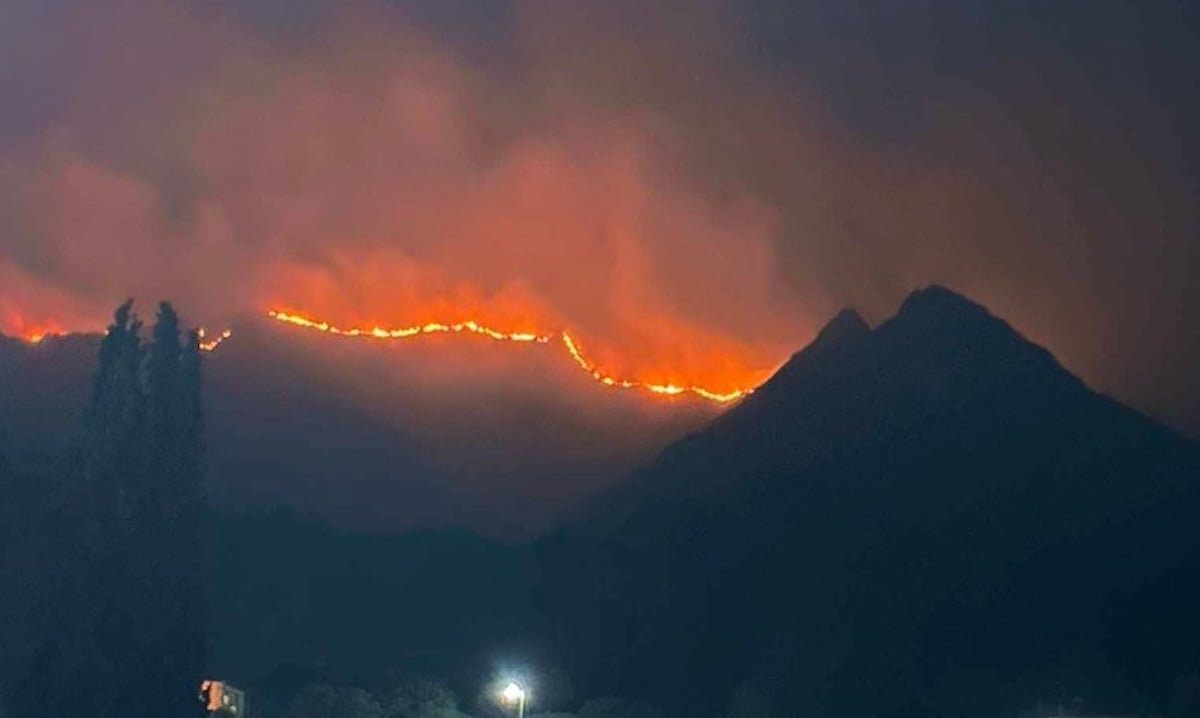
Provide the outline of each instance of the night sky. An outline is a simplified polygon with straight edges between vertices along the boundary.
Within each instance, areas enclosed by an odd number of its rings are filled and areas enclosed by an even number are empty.
[[[688,0],[679,2],[212,0],[185,2],[3,0],[0,17],[0,331],[97,330],[123,297],[172,298],[193,321],[220,328],[282,308],[344,325],[389,326],[470,319],[519,330],[576,332],[606,371],[642,380],[736,388],[761,380],[843,306],[857,306],[871,322],[887,318],[910,289],[942,283],[984,303],[1100,389],[1200,437],[1200,288],[1199,187],[1200,8],[1193,2],[1047,1]],[[524,370],[508,365],[492,371],[434,358],[438,370],[463,387]]]

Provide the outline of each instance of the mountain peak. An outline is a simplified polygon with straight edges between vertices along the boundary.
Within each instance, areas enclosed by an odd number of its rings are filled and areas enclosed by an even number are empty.
[[[871,329],[858,313],[851,309],[843,309],[829,321],[823,327],[809,344],[791,358],[772,380],[782,375],[787,376],[797,371],[804,371],[797,367],[801,365],[807,366],[814,361],[823,361],[817,357],[824,357],[832,352],[839,353],[843,347],[856,344],[871,333]]]
[[[875,332],[879,347],[913,366],[920,366],[929,379],[944,387],[953,376],[964,393],[975,393],[1015,382],[1039,381],[1043,387],[1081,387],[1082,383],[1061,366],[1049,351],[1022,335],[1005,320],[993,314],[985,307],[953,291],[938,285],[931,285],[908,295],[895,316],[886,322]]]
[[[871,329],[858,313],[851,309],[843,309],[826,323],[810,343],[791,357],[775,374],[744,402],[750,411],[758,411],[753,407],[782,401],[790,404],[800,387],[820,385],[822,381],[815,378],[840,370],[844,359],[866,343],[871,334]],[[736,409],[720,416],[715,423],[724,423],[740,412]]]
[[[870,332],[870,327],[854,309],[843,309],[822,328],[812,343],[813,346],[823,346],[838,343],[864,335]]]
[[[895,318],[916,316],[932,319],[939,322],[991,316],[983,306],[952,290],[940,285],[934,284],[912,292],[903,302]]]
[[[940,285],[931,285],[911,293],[903,302],[898,312],[884,324],[890,333],[900,332],[912,340],[952,345],[990,343],[993,350],[1003,346],[1016,351],[1035,346],[1004,320],[994,315],[984,306]]]

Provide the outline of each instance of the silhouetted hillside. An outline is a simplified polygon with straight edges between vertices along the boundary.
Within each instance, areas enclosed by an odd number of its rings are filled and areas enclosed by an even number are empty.
[[[48,456],[59,455],[77,439],[101,336],[76,334],[64,336],[49,336],[35,345],[0,335],[0,441],[14,463],[22,464],[27,461],[42,462]]]
[[[287,506],[349,528],[393,532],[427,526],[467,525],[493,535],[526,538],[556,521],[563,511],[648,458],[670,440],[709,420],[717,408],[698,401],[653,402],[640,395],[607,391],[556,355],[527,347],[502,347],[503,356],[491,345],[440,338],[402,346],[297,333],[272,322],[249,322],[204,360],[209,494],[222,506]],[[67,335],[32,344],[0,336],[0,450],[21,467],[35,467],[68,451],[76,438],[100,336]]]
[[[544,590],[549,610],[562,616],[560,644],[588,646],[575,670],[652,695],[672,695],[681,713],[700,710],[736,695],[733,715],[987,715],[1077,695],[1132,707],[1142,703],[1164,710],[1177,681],[1200,672],[1200,619],[1192,608],[1200,598],[1200,449],[1174,433],[1090,390],[1058,365],[1051,355],[969,300],[933,286],[909,296],[896,316],[870,331],[854,313],[842,313],[756,393],[697,433],[665,449],[658,459],[609,495],[583,526],[543,542],[542,553],[562,577]]]
[[[288,346],[274,347],[249,332],[204,358],[206,405],[208,409],[208,484],[213,497],[240,504],[290,505],[330,518],[362,525],[402,525],[415,517],[453,514],[451,495],[437,486],[437,474],[395,429],[357,405],[303,362],[288,359]],[[34,345],[3,337],[0,345],[0,446],[18,466],[40,467],[45,461],[56,461],[76,443],[100,335],[74,334],[48,338]],[[334,486],[343,492],[371,497],[380,510],[375,517],[361,505],[338,506]]]
[[[1200,539],[1200,448],[1162,426],[1085,387],[1043,350],[967,299],[935,286],[912,294],[894,317],[871,330],[854,312],[843,312],[759,390],[598,498],[579,525],[524,547],[501,547],[464,533],[423,531],[394,536],[349,533],[281,514],[212,515],[213,669],[281,696],[312,680],[368,680],[390,667],[444,675],[467,691],[503,656],[536,654],[537,667],[564,666],[581,696],[613,694],[666,706],[679,716],[1013,716],[1023,708],[1081,698],[1099,706],[1190,716],[1200,682]],[[239,478],[220,464],[254,466],[255,482],[308,481],[339,471],[339,456],[289,439],[323,433],[345,452],[390,439],[379,423],[327,390],[299,396],[293,387],[314,378],[259,347],[242,343],[263,373],[259,382],[238,382],[246,357],[231,353],[209,358],[210,426],[216,485]],[[5,479],[10,552],[5,574],[29,576],[24,563],[46,553],[58,472],[45,466]],[[61,398],[26,381],[2,383],[5,400],[33,419],[5,430],[37,437],[58,421],[77,422],[69,387],[86,383],[87,361],[47,380]],[[29,373],[42,370],[38,354],[59,346],[0,345],[0,361]],[[420,475],[393,495],[427,501]],[[27,602],[0,602],[9,618],[29,609]],[[370,482],[378,477],[345,470],[343,481]]]

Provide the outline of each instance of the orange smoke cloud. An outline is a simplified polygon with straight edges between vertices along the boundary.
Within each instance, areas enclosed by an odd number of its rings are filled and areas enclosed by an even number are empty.
[[[652,121],[636,115],[560,108],[552,99],[537,109],[537,121],[514,135],[482,143],[498,121],[473,90],[474,71],[410,30],[392,26],[384,36],[355,27],[350,40],[361,50],[351,61],[322,51],[283,63],[261,56],[241,61],[206,90],[207,118],[188,133],[184,163],[199,187],[185,216],[172,224],[154,213],[139,213],[138,183],[111,182],[134,218],[122,223],[165,244],[181,237],[187,261],[167,266],[189,288],[188,273],[202,273],[222,290],[217,296],[197,287],[194,303],[206,311],[245,312],[279,306],[294,307],[356,325],[469,320],[515,328],[570,327],[587,339],[594,363],[610,374],[649,384],[719,386],[722,394],[750,385],[790,350],[804,327],[792,306],[772,295],[774,210],[746,193],[717,193],[693,181],[664,146]],[[255,77],[254,88],[228,78]]]
[[[104,326],[90,323],[86,312],[80,313],[75,298],[53,286],[37,280],[6,262],[0,256],[0,334],[32,342],[37,342],[48,336],[66,333],[70,331],[88,331]]]
[[[103,101],[102,85],[136,101],[119,112],[145,133],[114,124],[99,142],[62,129],[45,132],[0,167],[0,197],[21,198],[21,230],[36,241],[9,247],[15,267],[41,278],[5,295],[14,305],[41,312],[50,291],[60,296],[56,317],[73,329],[102,329],[110,307],[125,296],[168,297],[209,327],[276,308],[352,327],[474,322],[519,333],[548,333],[580,366],[607,383],[732,396],[760,381],[811,330],[807,321],[776,287],[773,242],[778,223],[776,209],[750,192],[699,180],[669,139],[675,134],[654,113],[583,104],[542,73],[551,63],[537,23],[517,22],[538,82],[530,89],[486,74],[384,9],[364,3],[347,10],[319,42],[284,49],[216,17],[205,22],[129,0],[94,18],[96,11],[80,4],[71,27],[86,27],[91,17],[107,31],[154,37],[185,35],[191,52],[206,62],[186,60],[188,83],[165,89],[157,76],[129,61],[80,91],[80,106]],[[82,63],[103,49],[83,37],[71,60]],[[587,358],[558,337],[566,329],[586,347]]]

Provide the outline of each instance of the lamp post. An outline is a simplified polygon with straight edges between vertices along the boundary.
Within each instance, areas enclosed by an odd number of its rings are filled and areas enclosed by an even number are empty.
[[[514,682],[509,682],[502,692],[502,695],[505,700],[511,703],[513,702],[517,703],[518,709],[518,718],[524,718],[526,701],[526,692],[521,686]]]

